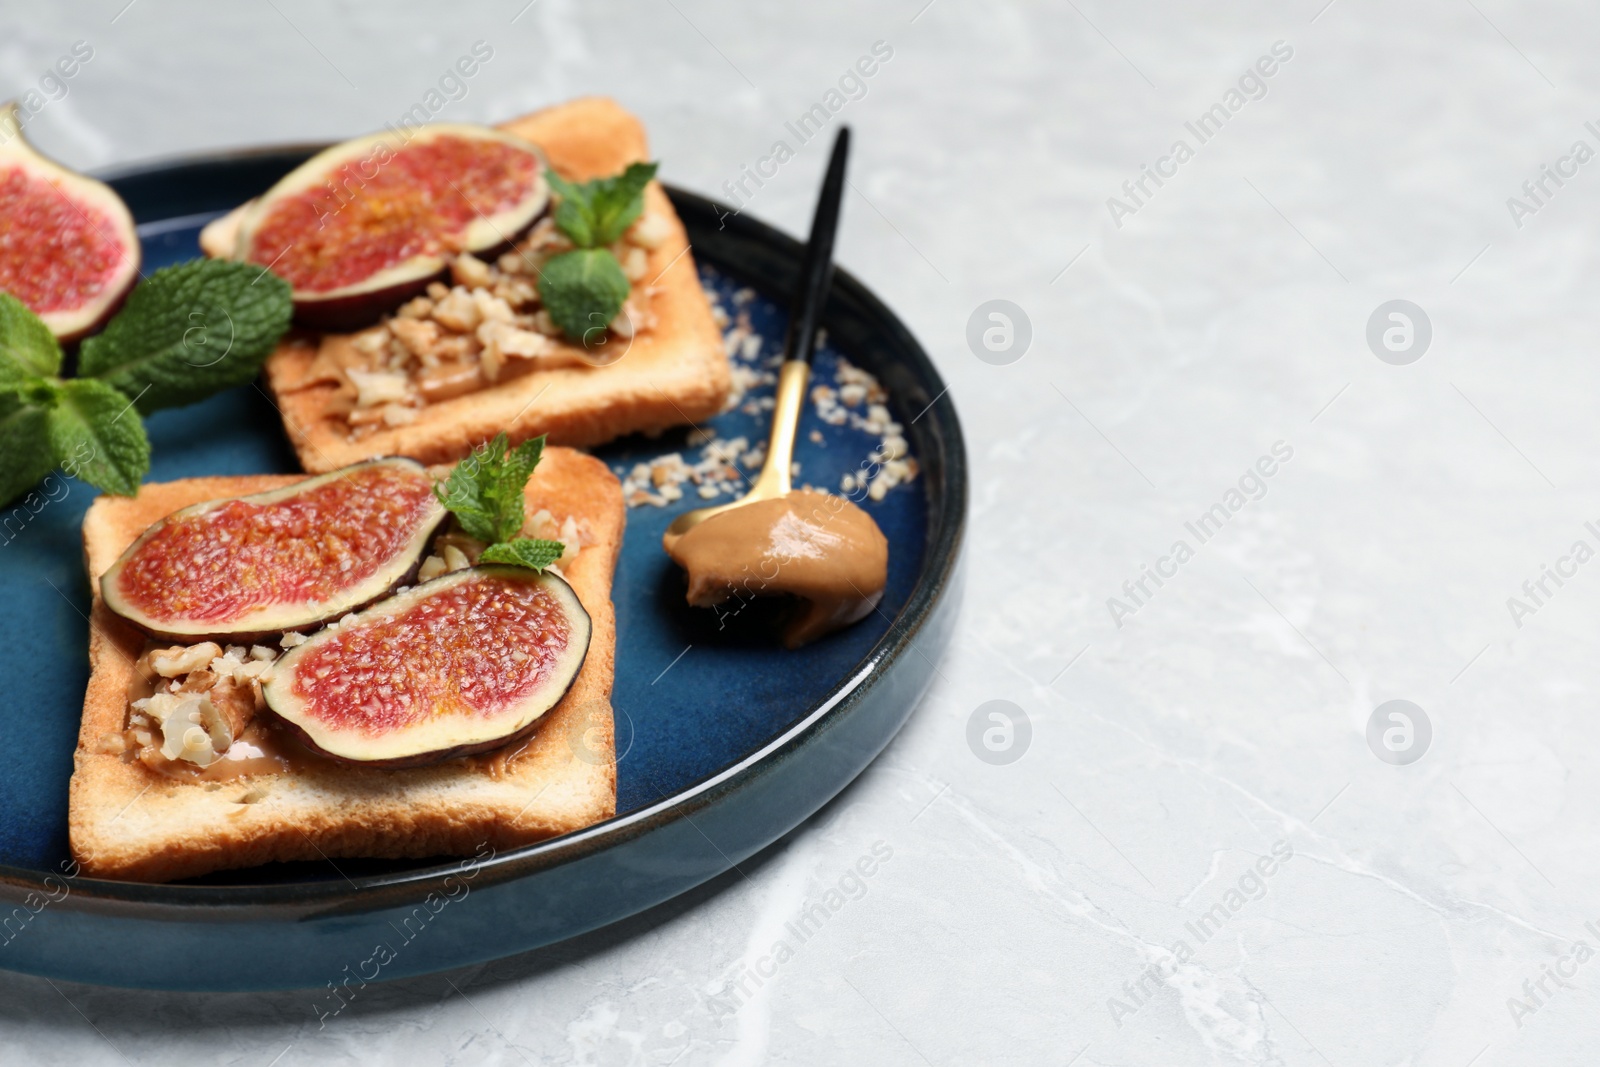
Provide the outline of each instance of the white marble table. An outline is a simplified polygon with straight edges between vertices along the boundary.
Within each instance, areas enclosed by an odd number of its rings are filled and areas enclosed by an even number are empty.
[[[580,93],[610,92],[645,116],[669,180],[719,195],[879,40],[893,53],[839,113],[859,135],[840,258],[900,310],[940,363],[965,422],[973,467],[969,583],[960,633],[913,722],[857,784],[789,840],[698,892],[621,926],[496,965],[376,987],[320,1028],[309,995],[157,995],[0,975],[0,1061],[23,1064],[677,1064],[840,1063],[1552,1065],[1592,1061],[1600,980],[1597,840],[1600,563],[1560,562],[1600,524],[1596,264],[1600,163],[1570,156],[1576,140],[1600,150],[1596,10],[1578,3],[1268,4],[982,4],[961,0],[763,6],[696,0],[383,5],[99,0],[70,7],[0,3],[3,91],[22,92],[79,39],[95,54],[33,123],[37,141],[76,165],[102,166],[227,146],[350,135],[400,116],[478,39],[495,54],[440,117],[491,120]],[[732,1011],[728,991],[873,846],[891,853],[860,891]],[[824,155],[812,144],[755,191],[746,210],[801,231]],[[1004,366],[978,359],[965,338],[972,311],[992,298],[1013,301],[1032,323],[1027,354]],[[1432,745],[1409,766],[1382,762],[1366,741],[1369,717],[1392,698],[1424,709]],[[968,747],[968,719],[992,699],[1024,709],[1032,738],[1022,759],[994,766]],[[1424,309],[1432,343],[1418,354],[1368,347],[1368,317],[1395,298]],[[1568,573],[1531,600],[1546,564]]]

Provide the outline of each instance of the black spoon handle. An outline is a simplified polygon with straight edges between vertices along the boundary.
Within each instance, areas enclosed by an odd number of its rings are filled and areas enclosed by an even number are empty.
[[[818,322],[827,298],[833,275],[833,252],[845,182],[845,172],[850,142],[850,130],[847,126],[840,129],[835,139],[825,178],[815,211],[785,341],[785,360],[809,364],[812,357]]]

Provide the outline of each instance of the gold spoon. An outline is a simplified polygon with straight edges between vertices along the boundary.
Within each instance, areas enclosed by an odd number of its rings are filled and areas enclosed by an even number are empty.
[[[780,369],[771,429],[765,463],[746,495],[732,503],[695,509],[679,515],[667,528],[663,543],[669,551],[677,539],[707,519],[756,502],[781,498],[791,491],[791,469],[794,445],[807,387],[817,328],[832,279],[834,238],[837,230],[850,138],[849,127],[842,128],[837,135],[815,212],[785,341],[786,358]]]

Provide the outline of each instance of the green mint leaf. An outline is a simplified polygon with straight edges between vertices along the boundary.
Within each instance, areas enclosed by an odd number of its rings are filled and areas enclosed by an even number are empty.
[[[48,433],[49,413],[47,407],[31,403],[14,393],[0,392],[0,508],[10,503],[40,481],[56,465]]]
[[[620,175],[578,183],[568,182],[552,171],[547,171],[547,177],[558,199],[554,217],[555,224],[581,249],[603,247],[614,243],[642,213],[644,190],[657,171],[656,163],[635,163],[629,165]]]
[[[497,466],[503,461],[507,438],[504,432],[455,466],[444,482],[435,484],[434,493],[439,502],[456,517],[464,532],[477,540],[491,542],[497,540],[498,524],[490,502],[485,499],[483,473],[485,466]]]
[[[56,405],[48,411],[47,436],[53,457],[67,472],[107,492],[125,496],[134,495],[149,468],[150,446],[141,422],[129,399],[106,382],[90,379],[70,379],[61,385]]]
[[[107,382],[134,399],[141,413],[195,402],[221,390],[250,382],[289,325],[292,307],[289,283],[257,266],[236,262],[201,259],[162,269],[140,284],[103,332],[82,342],[79,374]]]
[[[529,477],[541,459],[545,436],[530,439],[511,449],[506,434],[502,433],[456,465],[446,480],[433,488],[441,504],[455,515],[462,528],[470,536],[491,543],[511,541],[519,533],[525,521],[524,490]]]
[[[616,317],[629,293],[629,283],[614,255],[606,249],[587,249],[564,253],[549,260],[540,275],[538,285],[541,300],[552,319],[568,337],[590,348],[605,343],[607,326]]]
[[[506,564],[525,567],[538,572],[555,563],[565,551],[565,545],[559,541],[540,539],[517,538],[508,542],[494,544],[485,549],[480,558],[480,562]]]
[[[447,509],[455,515],[463,531],[469,536],[479,541],[487,541],[492,539],[497,530],[497,526],[492,515],[488,511],[469,506],[446,504]]]
[[[0,390],[27,384],[58,373],[62,360],[62,349],[47,325],[24,304],[9,293],[0,292]]]
[[[618,240],[643,211],[643,192],[656,173],[658,165],[654,163],[633,163],[619,176],[590,183],[596,187],[591,201],[595,224],[595,245],[600,246],[609,245]]]
[[[496,541],[508,541],[516,538],[525,522],[525,488],[529,478],[541,459],[546,437],[541,436],[524,442],[508,453],[493,485],[492,498],[497,508],[498,526]]]
[[[558,199],[553,218],[556,226],[580,248],[592,247],[594,243],[594,218],[586,183],[582,185],[567,182],[552,171],[547,171],[547,178]]]

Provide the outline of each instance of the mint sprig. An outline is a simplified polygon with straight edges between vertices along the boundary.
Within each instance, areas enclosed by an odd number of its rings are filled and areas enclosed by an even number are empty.
[[[566,550],[563,542],[518,537],[525,521],[525,485],[541,458],[546,439],[543,434],[512,449],[504,432],[457,464],[446,479],[433,487],[439,503],[454,514],[463,531],[477,540],[490,543],[480,556],[480,561],[516,565],[539,571],[556,562]]]
[[[644,191],[658,170],[655,163],[632,163],[619,175],[580,183],[568,182],[550,170],[546,175],[558,199],[553,218],[556,225],[577,248],[552,258],[543,266],[538,284],[541,299],[555,324],[570,338],[590,348],[604,343],[606,328],[621,309],[630,292],[628,280],[610,247],[642,215]]]
[[[579,248],[599,248],[615,243],[643,211],[643,192],[659,168],[657,163],[635,163],[629,165],[620,175],[578,183],[568,182],[552,171],[547,171],[547,178],[559,199],[553,221]]]
[[[249,265],[212,260],[199,260],[160,270],[140,285],[102,333],[82,342],[77,377],[61,378],[62,348],[43,321],[14,296],[0,291],[0,507],[10,503],[56,467],[110,494],[133,495],[149,469],[150,447],[139,413],[192,402],[251,379],[287,329],[292,311],[290,286],[280,278]]]

